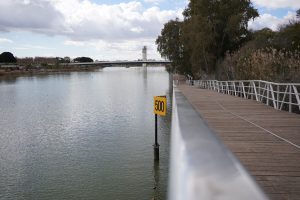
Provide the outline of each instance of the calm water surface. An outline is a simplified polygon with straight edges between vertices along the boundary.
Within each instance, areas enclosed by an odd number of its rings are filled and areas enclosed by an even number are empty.
[[[153,103],[153,95],[167,95],[168,101],[168,111],[171,110],[169,79],[168,73],[162,68],[149,67],[146,71],[141,68],[106,68],[97,72],[85,72],[24,77],[8,79],[0,79],[0,199],[108,199],[142,199],[149,200],[153,198],[158,199],[165,199],[168,171],[168,154],[170,130],[170,111],[167,117],[159,119],[160,163],[154,163],[153,158],[154,128]]]

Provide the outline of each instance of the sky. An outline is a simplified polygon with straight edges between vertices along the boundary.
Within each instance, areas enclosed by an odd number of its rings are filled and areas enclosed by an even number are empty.
[[[182,12],[189,2],[188,0],[0,0],[0,53],[7,51],[11,52],[18,57],[33,57],[37,56],[54,57],[63,57],[68,56],[72,58],[83,56],[91,57],[95,60],[132,60],[141,59],[142,55],[141,51],[143,46],[148,46],[148,59],[162,59],[156,49],[155,40],[160,33],[164,23],[177,17],[182,20]],[[276,30],[279,25],[287,22],[295,17],[295,11],[300,8],[300,0],[252,0],[253,6],[259,10],[260,17],[248,23],[250,29],[257,30],[266,27]]]

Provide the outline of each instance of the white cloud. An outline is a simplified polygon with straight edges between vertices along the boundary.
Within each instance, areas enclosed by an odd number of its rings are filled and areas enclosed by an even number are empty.
[[[71,46],[84,46],[87,44],[85,42],[81,41],[76,41],[68,40],[64,42],[64,45]]]
[[[267,27],[273,30],[276,30],[278,26],[278,25],[281,21],[281,19],[277,18],[277,17],[270,14],[263,14],[261,15],[253,21],[251,19],[248,24],[250,29],[257,30]]]
[[[53,50],[56,48],[46,47],[48,46],[34,45],[26,45],[25,47],[29,48],[30,49],[45,50]]]
[[[17,50],[31,50],[27,47],[15,47],[12,49]]]
[[[10,0],[8,1],[0,0],[0,31],[26,31],[51,35],[67,36],[62,45],[75,47],[74,49],[78,48],[78,53],[85,53],[95,58],[104,60],[125,59],[135,59],[141,57],[141,49],[145,44],[148,48],[148,57],[158,59],[160,57],[156,50],[155,39],[159,35],[164,23],[171,19],[178,18],[182,19],[182,13],[183,9],[171,10],[163,10],[156,6],[148,8],[144,7],[142,3],[138,1],[133,1],[125,3],[113,4],[97,4],[92,2],[92,0]],[[33,50],[53,50],[52,48],[25,45],[14,48]],[[154,3],[158,0],[150,0]],[[75,56],[76,50],[71,56]],[[14,10],[13,14],[9,13]],[[83,52],[82,47],[85,47]]]
[[[21,50],[33,50],[31,49],[40,50],[53,50],[56,48],[45,47],[47,46],[33,45],[21,45],[23,46],[15,47],[12,49]]]
[[[108,40],[119,39],[130,39],[150,37],[156,37],[160,31],[164,23],[171,19],[176,17],[180,13],[171,10],[167,11],[161,10],[157,7],[155,7],[144,9],[141,3],[136,1],[111,5],[101,4],[101,5],[93,3],[88,0],[83,1],[75,0],[68,0],[62,1],[56,0],[52,0],[54,7],[62,13],[65,18],[65,24],[68,32],[64,33],[74,39],[80,40],[93,39],[104,39]]]
[[[144,31],[144,29],[140,27],[134,27],[130,29],[131,31],[136,33],[140,33]]]
[[[156,5],[157,5],[163,1],[164,0],[144,0],[145,3],[152,3]]]
[[[181,10],[161,10],[158,7],[144,8],[141,2],[135,1],[124,3],[110,5],[93,3],[89,0],[28,0],[24,1],[18,0],[12,0],[8,1],[0,1],[0,31],[24,30],[42,33],[52,35],[64,35],[69,37],[74,40],[81,40],[100,39],[104,40],[125,39],[130,39],[156,37],[159,33],[164,23],[173,18],[181,16]],[[13,14],[10,13],[13,9]]]
[[[23,30],[29,30],[37,32],[41,32],[49,34],[54,34],[58,30],[63,28],[63,24],[61,22],[64,20],[62,14],[55,9],[51,3],[46,0],[25,0],[27,1],[13,0],[6,1],[0,0],[0,31]]]
[[[9,39],[5,38],[0,38],[0,44],[3,43],[13,43],[13,41]]]
[[[123,60],[128,59],[133,60],[137,59],[142,58],[142,50],[143,46],[147,46],[148,50],[148,58],[156,59],[160,59],[160,55],[156,51],[155,39],[138,39],[134,40],[125,40],[107,41],[103,40],[81,41],[76,41],[68,40],[63,43],[68,46],[73,46],[76,48],[82,49],[82,46],[92,52],[96,52],[96,54],[91,56],[99,60]],[[71,55],[71,57],[77,57],[77,55]]]
[[[287,23],[291,20],[295,19],[295,13],[291,12],[288,12],[287,15],[282,18],[279,18],[270,14],[266,13],[261,15],[253,21],[249,21],[248,25],[250,29],[257,30],[267,27],[275,31],[278,30],[279,26]]]
[[[259,6],[268,8],[273,9],[282,8],[286,8],[299,9],[300,7],[300,0],[252,0],[253,3]]]

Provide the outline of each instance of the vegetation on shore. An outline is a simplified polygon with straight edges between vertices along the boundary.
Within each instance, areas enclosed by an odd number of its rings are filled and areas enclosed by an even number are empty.
[[[0,63],[16,63],[17,61],[17,60],[12,53],[8,52],[4,52],[0,54]]]
[[[98,66],[80,67],[82,66],[45,66],[41,68],[32,67],[16,68],[5,68],[7,69],[0,68],[0,77],[3,76],[8,76],[12,75],[13,76],[23,75],[30,74],[28,75],[35,74],[46,74],[51,73],[70,72],[90,71],[96,70],[103,67]]]
[[[52,57],[39,57],[31,58],[33,57],[21,58],[16,58],[12,53],[8,52],[3,52],[0,56],[0,76],[9,75],[37,74],[41,74],[55,72],[60,72],[83,71],[92,71],[100,68],[97,66],[89,66],[89,67],[77,65],[68,65],[72,60],[68,57],[61,58],[57,57],[56,58]],[[92,58],[84,57],[78,57],[73,60],[73,62],[93,62]]]
[[[183,22],[178,19],[172,20],[165,24],[156,42],[158,49],[162,56],[172,61],[172,65],[167,70],[191,76],[196,79],[217,79],[222,80],[245,79],[261,79],[270,81],[285,82],[300,82],[300,8],[297,12],[297,16],[294,20],[290,20],[288,24],[283,25],[276,31],[266,28],[256,31],[248,30],[248,22],[259,16],[258,12],[253,6],[250,0],[223,0],[219,1],[203,0],[190,0],[188,7],[183,11],[184,18]]]

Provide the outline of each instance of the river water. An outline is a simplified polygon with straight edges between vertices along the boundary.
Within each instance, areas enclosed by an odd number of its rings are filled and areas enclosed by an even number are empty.
[[[41,199],[45,200],[50,199],[101,199],[105,200],[116,199],[132,199],[145,200],[166,198],[167,183],[171,109],[169,74],[162,67],[134,68],[117,68],[105,68],[95,72],[79,72],[0,79],[0,199]],[[159,163],[153,161],[154,128],[153,99],[154,95],[167,95],[168,105],[167,117],[158,117],[158,139],[160,146],[160,159]]]

